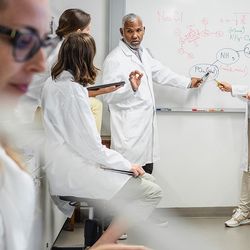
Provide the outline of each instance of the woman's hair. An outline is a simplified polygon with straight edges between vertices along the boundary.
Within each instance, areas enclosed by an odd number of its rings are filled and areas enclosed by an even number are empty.
[[[7,2],[9,1],[6,0],[0,0],[0,10],[4,10],[7,6]]]
[[[78,29],[82,30],[88,26],[91,20],[91,18],[89,14],[79,9],[66,9],[62,14],[59,19],[59,25],[57,29],[56,28],[56,33],[61,39],[70,33],[77,31]]]
[[[73,76],[75,81],[85,86],[88,84],[93,84],[97,75],[98,69],[94,66],[93,61],[94,57],[96,53],[96,47],[94,39],[90,35],[85,33],[76,32],[68,35],[63,42],[59,51],[57,63],[52,67],[51,75],[54,80],[65,70],[71,72]]]

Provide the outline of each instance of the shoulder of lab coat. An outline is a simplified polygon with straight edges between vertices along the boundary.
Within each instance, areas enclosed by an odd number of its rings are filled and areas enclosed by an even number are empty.
[[[113,92],[106,94],[102,95],[102,98],[105,102],[110,103],[117,103],[122,101],[127,100],[132,97],[136,94],[133,90],[131,86],[131,84],[129,80],[129,75],[130,73],[126,68],[129,58],[133,56],[131,51],[129,51],[125,44],[121,41],[120,41],[118,47],[111,51],[109,55],[105,58],[103,66],[102,75],[102,83],[105,84],[114,82],[125,81],[125,85],[119,89]]]
[[[51,123],[56,124],[57,128],[66,143],[76,152],[82,157],[91,161],[93,161],[107,167],[118,169],[130,170],[131,166],[130,162],[124,158],[121,154],[102,145],[100,136],[97,130],[94,118],[90,108],[88,93],[86,88],[75,82],[72,82],[72,75],[68,72],[63,72],[56,82],[50,78],[46,84],[44,93],[43,94],[44,101],[50,102],[49,106],[52,110],[48,110],[48,104],[44,111],[44,115],[45,119],[50,119]]]

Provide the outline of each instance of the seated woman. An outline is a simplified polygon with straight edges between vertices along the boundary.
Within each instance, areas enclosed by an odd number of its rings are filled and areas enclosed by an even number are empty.
[[[70,33],[64,40],[60,49],[57,62],[52,69],[52,75],[46,82],[42,92],[42,105],[44,124],[46,136],[46,172],[49,180],[50,190],[52,195],[81,197],[96,200],[108,200],[118,214],[108,228],[93,246],[116,242],[118,238],[122,235],[129,225],[145,220],[151,213],[162,197],[162,192],[160,187],[154,183],[154,177],[146,174],[141,166],[130,162],[117,152],[107,148],[101,143],[101,139],[96,127],[94,118],[90,108],[88,93],[86,85],[94,83],[97,73],[97,68],[93,65],[93,61],[96,51],[95,42],[89,34],[79,33]],[[136,82],[140,81],[141,75],[136,71],[131,73],[130,77],[132,81]],[[115,169],[132,172],[133,176],[112,171],[112,169]]]

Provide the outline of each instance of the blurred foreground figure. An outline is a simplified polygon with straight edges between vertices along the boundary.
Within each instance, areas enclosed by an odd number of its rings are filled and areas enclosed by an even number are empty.
[[[48,5],[47,0],[0,0],[0,58],[1,62],[0,71],[0,249],[9,250],[24,250],[31,249],[31,239],[30,237],[34,215],[35,195],[34,183],[31,177],[26,171],[19,157],[10,145],[15,142],[9,140],[8,136],[5,132],[5,123],[11,116],[13,109],[19,98],[27,89],[32,79],[33,74],[44,70],[45,66],[45,53],[42,48],[50,45],[47,36],[47,26],[49,20]]]

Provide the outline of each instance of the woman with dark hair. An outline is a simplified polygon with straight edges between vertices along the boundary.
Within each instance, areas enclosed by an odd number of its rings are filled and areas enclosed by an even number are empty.
[[[96,52],[95,43],[93,39],[90,35],[82,33],[71,33],[64,39],[58,55],[58,59],[52,70],[51,76],[46,82],[42,94],[42,108],[47,141],[46,152],[46,171],[49,182],[51,195],[80,197],[93,200],[106,200],[115,209],[116,215],[115,219],[94,246],[116,242],[132,222],[137,222],[145,220],[150,214],[161,199],[162,192],[159,186],[154,183],[154,177],[145,173],[141,166],[131,163],[120,154],[113,150],[107,148],[101,143],[101,139],[96,127],[93,115],[90,108],[88,93],[86,85],[94,83],[97,73],[97,69],[93,64],[93,60]],[[128,76],[132,82],[139,82],[142,76],[137,70]],[[122,174],[119,172],[124,172],[129,174]]]
[[[90,25],[91,19],[90,15],[82,10],[78,9],[66,9],[62,14],[59,19],[59,24],[57,29],[56,30],[56,34],[61,40],[68,34],[76,31],[80,31],[84,33],[90,33]]]
[[[63,47],[59,52],[58,56],[58,60],[52,68],[51,76],[52,75],[52,80],[56,80],[61,73],[65,70],[68,70],[74,77],[74,81],[79,83],[86,87],[89,84],[94,84],[95,79],[97,75],[97,68],[93,64],[93,59],[96,53],[96,48],[95,43],[92,37],[83,34],[81,37],[80,35],[72,36],[66,40],[72,40],[75,42],[71,44],[68,42],[63,43]],[[81,46],[77,47],[81,40],[82,42]],[[74,39],[71,38],[74,37]]]
[[[28,92],[22,99],[19,106],[19,113],[26,112],[27,116],[24,118],[25,122],[29,121],[33,121],[35,112],[40,105],[41,91],[45,81],[49,78],[51,72],[51,68],[55,62],[57,58],[58,52],[61,46],[63,39],[69,34],[73,32],[90,33],[91,16],[87,13],[82,10],[74,8],[64,10],[59,19],[59,23],[58,27],[55,32],[59,41],[58,45],[50,56],[47,61],[47,70],[42,74],[36,76],[29,88]],[[91,103],[91,109],[94,115],[96,121],[96,125],[100,133],[101,128],[102,118],[102,102],[96,98],[93,98],[98,95],[107,93],[112,92],[118,89],[119,88],[115,86],[104,88],[93,91],[88,91]]]

